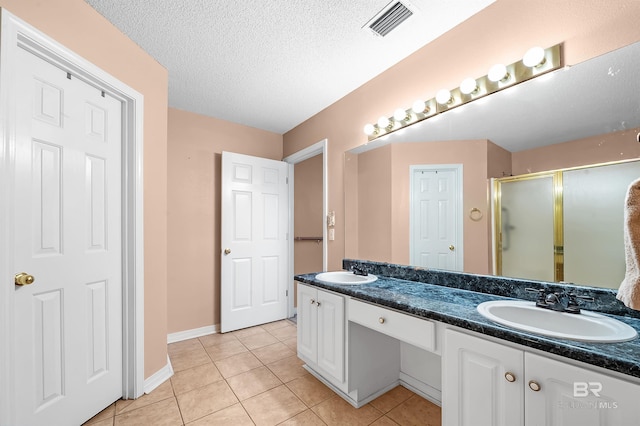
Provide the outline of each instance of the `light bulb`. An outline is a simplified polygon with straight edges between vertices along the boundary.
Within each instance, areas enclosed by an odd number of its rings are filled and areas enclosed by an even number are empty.
[[[446,89],[441,89],[443,90],[438,91],[436,95],[436,101],[440,104],[444,105],[450,103],[452,100],[451,92],[450,91]]]
[[[498,82],[507,79],[509,75],[508,75],[506,67],[504,64],[497,64],[493,66],[492,66],[488,73],[488,78],[493,82]]]
[[[422,113],[425,111],[425,102],[422,100],[417,100],[413,103],[412,108],[413,112],[417,114]]]
[[[382,116],[378,119],[377,123],[379,127],[380,128],[382,129],[388,127],[390,123],[389,119],[387,117],[383,116]]]
[[[374,134],[375,130],[374,126],[372,124],[368,123],[364,126],[363,130],[366,135],[370,136]]]
[[[395,110],[394,115],[394,119],[396,122],[400,122],[405,120],[407,118],[407,114],[406,111],[401,108],[399,108]]]
[[[533,47],[526,52],[523,58],[523,64],[528,67],[536,67],[543,64],[545,61],[545,50],[541,47]]]
[[[478,88],[476,80],[472,78],[466,78],[461,82],[460,86],[460,90],[463,94],[468,95],[474,93]]]

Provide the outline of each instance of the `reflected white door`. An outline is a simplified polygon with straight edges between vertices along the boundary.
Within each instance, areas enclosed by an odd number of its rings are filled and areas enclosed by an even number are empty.
[[[16,121],[14,201],[14,271],[33,275],[36,281],[29,285],[15,285],[14,302],[14,339],[13,352],[16,411],[16,425],[81,424],[122,395],[121,158],[121,102],[73,77],[69,78],[66,72],[21,49],[17,66],[18,95],[15,107]]]
[[[222,206],[221,241],[222,254],[221,265],[221,332],[227,332],[285,318],[287,313],[288,221],[288,165],[284,162],[226,152],[222,152],[222,189],[221,202]]]
[[[412,166],[411,171],[411,254],[411,264],[417,266],[450,270],[462,270],[463,266],[462,258],[461,199],[462,165],[446,166]]]

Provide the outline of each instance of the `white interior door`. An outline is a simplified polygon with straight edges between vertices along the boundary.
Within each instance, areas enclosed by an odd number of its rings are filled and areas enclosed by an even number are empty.
[[[288,216],[289,211],[288,164],[284,162],[226,152],[222,152],[222,193],[221,197],[222,211],[221,236],[221,331],[226,332],[286,318],[287,311],[288,283],[287,277],[288,265]]]
[[[31,285],[15,285],[14,302],[14,342],[13,349],[16,425],[80,424],[122,395],[122,300],[121,149],[122,131],[121,102],[30,53],[20,49],[17,66],[16,129],[13,204],[15,221],[13,239],[15,273],[24,272],[36,278]]]
[[[411,264],[417,266],[450,270],[462,270],[463,266],[462,257],[462,241],[461,206],[462,192],[461,188],[462,176],[462,165],[448,166],[411,166],[411,216],[410,220],[411,236]]]

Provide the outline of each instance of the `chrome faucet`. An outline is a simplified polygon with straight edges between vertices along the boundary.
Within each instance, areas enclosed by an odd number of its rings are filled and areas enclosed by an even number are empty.
[[[524,290],[531,292],[537,292],[538,296],[536,302],[536,306],[541,308],[554,310],[560,312],[573,313],[577,314],[580,313],[580,307],[578,303],[578,299],[591,302],[595,301],[593,297],[583,296],[576,295],[573,291],[566,293],[554,292],[548,291],[544,288],[540,289],[527,288]]]
[[[350,267],[350,271],[352,271],[355,275],[368,276],[368,272],[364,266],[358,267],[360,266],[353,265]]]

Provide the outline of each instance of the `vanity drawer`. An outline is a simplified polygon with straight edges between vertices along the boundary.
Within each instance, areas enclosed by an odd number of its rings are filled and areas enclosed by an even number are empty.
[[[349,299],[348,314],[348,320],[421,348],[430,351],[435,351],[436,342],[435,329],[435,324],[431,321],[418,318],[382,307],[358,301],[353,299]]]

